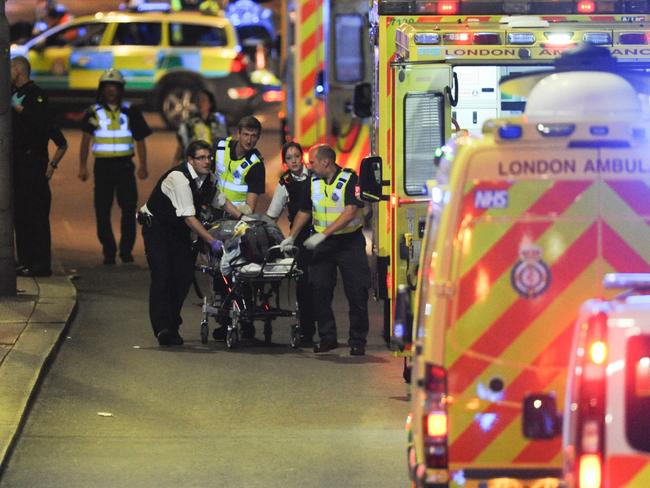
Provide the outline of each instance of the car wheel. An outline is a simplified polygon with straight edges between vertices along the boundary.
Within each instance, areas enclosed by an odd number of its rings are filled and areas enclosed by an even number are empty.
[[[172,129],[176,130],[184,120],[185,120],[197,109],[195,101],[197,92],[200,88],[193,83],[183,83],[180,79],[167,85],[161,90],[160,105],[160,113],[167,126]]]

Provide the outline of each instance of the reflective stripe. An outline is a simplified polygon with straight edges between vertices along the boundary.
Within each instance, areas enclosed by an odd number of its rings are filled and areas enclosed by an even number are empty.
[[[121,111],[125,108],[128,108],[129,104],[124,104],[115,112],[107,111],[105,107],[98,104],[92,108],[97,118],[98,126],[93,134],[92,152],[95,157],[106,157],[129,156],[133,155],[134,151],[133,135],[129,127],[129,119],[127,114]]]
[[[238,205],[245,203],[248,190],[248,186],[245,182],[245,178],[248,172],[256,164],[261,164],[261,160],[256,154],[252,154],[249,160],[244,158],[237,160],[230,159],[232,137],[229,137],[218,143],[217,149],[215,155],[219,189],[233,204]]]
[[[330,184],[328,184],[320,178],[313,178],[311,184],[312,206],[312,220],[314,229],[318,232],[322,232],[330,225],[339,218],[345,209],[345,189],[351,177],[351,172],[342,170],[338,177]],[[350,233],[359,229],[362,225],[362,211],[359,207],[355,218],[347,224],[347,226],[335,232],[334,235]]]

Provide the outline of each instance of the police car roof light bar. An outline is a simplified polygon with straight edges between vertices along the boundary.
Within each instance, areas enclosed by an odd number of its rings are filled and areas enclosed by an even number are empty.
[[[643,289],[650,288],[650,273],[607,273],[603,280],[603,286],[607,289],[625,289],[629,288],[638,289]]]

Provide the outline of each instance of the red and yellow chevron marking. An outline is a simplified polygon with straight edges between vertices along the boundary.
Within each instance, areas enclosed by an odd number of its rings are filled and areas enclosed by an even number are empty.
[[[340,137],[336,140],[331,141],[332,145],[337,149],[337,162],[339,166],[354,169],[358,175],[360,165],[363,158],[370,154],[370,133],[368,124],[358,122],[349,132],[345,137]]]
[[[614,271],[650,272],[650,250],[641,245],[650,238],[650,184],[632,180],[594,181],[590,180],[565,180],[559,181],[471,182],[465,190],[461,206],[462,216],[457,233],[460,244],[456,264],[459,284],[446,333],[446,359],[450,399],[450,459],[452,467],[501,465],[536,466],[560,465],[561,441],[529,441],[521,435],[521,401],[527,392],[556,391],[561,406],[575,317],[581,302],[604,293],[600,286],[604,273]],[[523,243],[539,248],[550,275],[547,289],[535,298],[524,298],[516,292],[511,275]],[[508,189],[508,209],[476,209],[474,202],[476,189]],[[501,395],[489,394],[488,382],[499,377],[505,386]],[[608,207],[599,211],[599,202],[606,202]]]
[[[650,456],[628,455],[613,455],[608,457],[606,465],[606,473],[607,486],[615,488],[621,487],[634,488],[644,488],[650,486]]]
[[[323,12],[322,3],[318,0],[298,0],[296,27],[297,40],[296,45],[297,50],[294,71],[294,82],[296,87],[295,114],[294,113],[296,132],[294,136],[305,148],[314,144],[324,142],[323,138],[325,123],[324,102],[315,98],[314,93],[318,73],[323,70],[325,52],[323,26]]]

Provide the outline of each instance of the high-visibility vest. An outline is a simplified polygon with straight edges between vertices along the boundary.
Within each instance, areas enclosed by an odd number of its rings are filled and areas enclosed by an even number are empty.
[[[322,232],[340,216],[345,209],[345,190],[348,183],[353,172],[348,169],[342,169],[338,175],[329,185],[325,180],[316,176],[312,178],[311,183],[312,219],[313,227],[316,232]],[[347,226],[335,232],[335,235],[351,233],[362,227],[363,217],[362,209],[358,208],[355,218],[348,223]]]
[[[98,125],[93,134],[92,154],[96,157],[113,157],[132,156],[134,153],[134,144],[133,135],[129,127],[129,120],[128,116],[125,112],[129,107],[129,103],[124,103],[113,112],[100,104],[93,105],[92,109],[96,117]]]
[[[227,137],[227,125],[224,117],[221,113],[215,112],[210,114],[208,122],[204,121],[200,116],[196,115],[189,118],[181,127],[179,133],[184,149],[192,142],[198,140],[202,140],[212,145],[214,150],[216,141]]]
[[[263,164],[258,153],[254,151],[246,157],[236,160],[230,158],[232,138],[228,137],[217,144],[216,157],[215,156],[219,190],[224,193],[227,199],[236,206],[245,204],[248,191],[248,186],[245,181],[246,175],[255,164]]]

